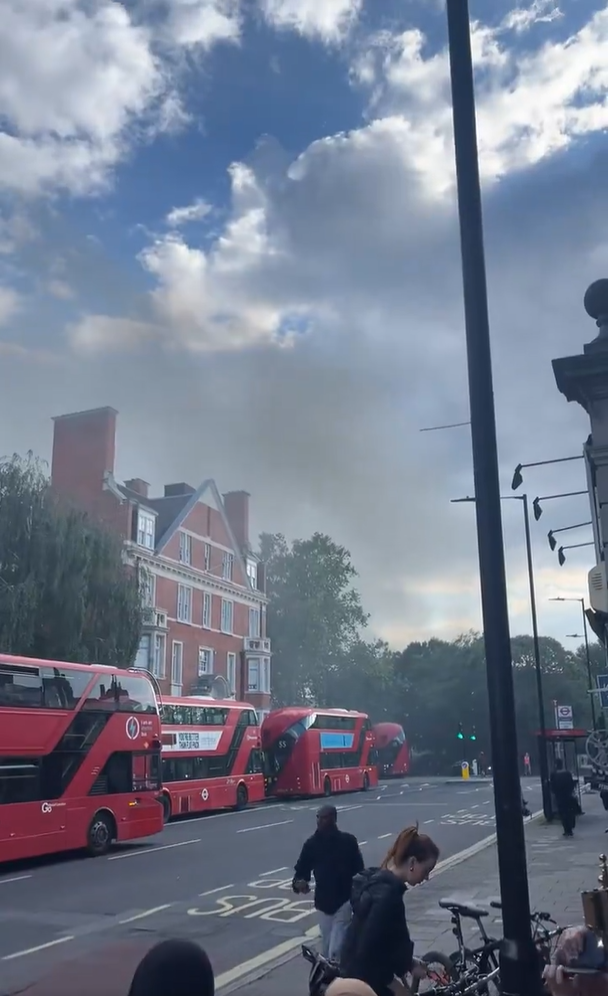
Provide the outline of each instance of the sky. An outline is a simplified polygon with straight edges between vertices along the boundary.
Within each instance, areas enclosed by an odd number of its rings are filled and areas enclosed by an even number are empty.
[[[143,477],[158,493],[165,482],[215,479],[221,491],[244,488],[252,494],[253,530],[282,531],[291,539],[325,531],[351,551],[371,631],[397,646],[433,636],[448,639],[481,625],[474,506],[449,501],[474,493],[469,427],[426,433],[422,429],[469,419],[445,10],[438,0],[0,0],[0,453],[33,452],[49,460],[54,415],[105,405],[119,410],[117,478]],[[597,331],[581,305],[587,284],[607,274],[608,5],[598,0],[470,0],[499,452],[505,496],[516,464],[581,454],[588,417],[556,391],[550,359],[578,353]],[[588,500],[584,496],[548,501],[533,533],[540,629],[574,647],[582,625],[578,604],[549,602],[551,596],[585,597],[593,549],[568,550],[563,568],[548,547],[546,532],[589,520]],[[503,502],[512,633],[531,631],[521,502]],[[529,498],[585,489],[582,461],[524,471]],[[561,535],[566,543],[588,542],[592,533],[585,527]]]

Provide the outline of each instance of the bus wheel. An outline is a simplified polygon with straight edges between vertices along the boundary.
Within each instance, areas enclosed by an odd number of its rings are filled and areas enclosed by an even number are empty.
[[[169,798],[165,795],[163,795],[161,800],[163,811],[163,819],[165,825],[170,821],[171,817],[171,806]]]
[[[96,813],[89,827],[87,835],[87,850],[91,856],[101,856],[107,853],[112,843],[116,836],[116,828],[113,817],[109,813],[101,812]]]
[[[324,796],[327,797],[331,796],[332,790],[331,781],[329,777],[326,777],[324,783]]]
[[[368,791],[370,786],[369,777],[368,773],[364,771],[363,782],[363,791]]]
[[[246,787],[244,784],[240,784],[237,788],[236,799],[236,809],[241,810],[246,808],[248,804],[248,792]]]

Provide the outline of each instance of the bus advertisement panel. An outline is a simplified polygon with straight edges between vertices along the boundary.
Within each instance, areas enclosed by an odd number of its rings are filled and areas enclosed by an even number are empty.
[[[409,748],[403,727],[398,724],[386,722],[373,725],[373,730],[375,735],[378,764],[379,778],[401,777],[408,774],[410,761]]]
[[[262,728],[262,744],[267,767],[267,791],[269,795],[301,796],[330,795],[336,792],[366,790],[377,783],[374,735],[367,714],[339,709],[313,709],[302,707],[288,707],[271,712],[264,721]]]
[[[141,838],[162,831],[163,823],[160,796],[160,718],[154,688],[147,674],[97,665],[84,665],[0,655],[0,861],[26,859],[65,850],[87,848],[92,855],[104,854],[113,842]]]
[[[230,808],[242,809],[250,803],[262,801],[265,797],[265,790],[259,722],[255,710],[250,704],[199,696],[178,698],[170,697],[163,699],[162,716],[162,756],[163,804],[165,820],[189,813]]]

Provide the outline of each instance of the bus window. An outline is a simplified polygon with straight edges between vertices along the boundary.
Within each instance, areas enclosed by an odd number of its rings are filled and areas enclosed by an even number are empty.
[[[72,710],[78,705],[93,677],[93,673],[90,668],[74,670],[64,670],[54,667],[44,666],[40,668],[43,688],[43,704],[45,708]]]
[[[0,707],[16,707],[37,708],[42,706],[42,682],[38,668],[19,667],[18,665],[0,665]]]

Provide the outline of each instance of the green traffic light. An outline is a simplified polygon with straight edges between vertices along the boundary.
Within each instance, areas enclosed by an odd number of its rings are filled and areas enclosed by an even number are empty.
[[[470,738],[472,742],[473,741],[476,741],[476,736],[475,734],[471,734]]]
[[[457,735],[457,738],[461,740],[464,739],[464,735],[462,731],[459,731]]]

